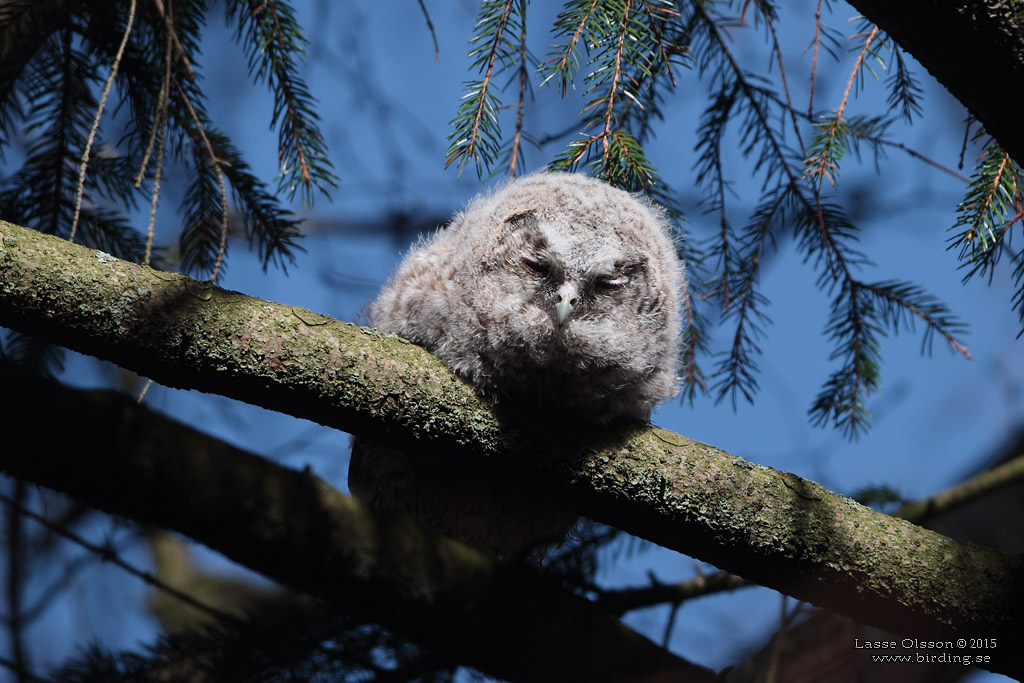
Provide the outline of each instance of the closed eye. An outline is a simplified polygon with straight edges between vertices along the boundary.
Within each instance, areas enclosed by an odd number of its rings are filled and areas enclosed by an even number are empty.
[[[628,283],[629,279],[625,276],[620,276],[618,277],[600,277],[595,280],[595,288],[599,291],[604,292],[608,292],[620,289]]]
[[[522,256],[522,262],[528,270],[539,276],[546,277],[550,274],[551,269],[548,264],[541,260],[526,256]]]

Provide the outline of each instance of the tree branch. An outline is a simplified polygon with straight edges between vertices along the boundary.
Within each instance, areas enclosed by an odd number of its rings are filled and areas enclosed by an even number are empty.
[[[747,462],[712,447],[654,427],[626,424],[597,435],[546,433],[534,436],[501,421],[433,356],[409,343],[288,306],[262,301],[117,259],[0,221],[0,323],[112,361],[166,384],[214,392],[393,443],[418,457],[442,457],[460,467],[482,469],[565,502],[575,510],[669,548],[703,559],[748,579],[888,631],[918,638],[994,637],[1013,643],[1024,633],[1019,605],[1024,604],[1024,559],[954,540],[869,509],[801,478]],[[993,670],[1021,674],[1015,662],[997,661]]]
[[[0,471],[64,492],[99,509],[176,530],[275,580],[325,600],[345,614],[404,632],[420,642],[494,675],[518,681],[612,680],[652,680],[715,681],[712,671],[685,662],[624,626],[602,609],[521,565],[502,564],[454,541],[422,529],[408,516],[374,514],[309,472],[291,470],[207,436],[111,391],[79,391],[0,367],[0,421],[7,436]],[[49,430],[41,420],[51,424],[57,415],[62,428]]]

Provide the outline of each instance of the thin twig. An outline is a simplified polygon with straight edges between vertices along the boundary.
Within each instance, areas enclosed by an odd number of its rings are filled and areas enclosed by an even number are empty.
[[[966,152],[970,137],[970,132],[972,124],[974,120],[972,115],[968,114],[965,124],[964,135],[960,151],[958,168],[963,169]]]
[[[173,25],[173,20],[171,6],[171,0],[168,0],[168,5],[166,9],[162,0],[153,0],[158,13],[162,16],[168,32],[173,40],[176,50],[176,56],[183,66],[190,81],[195,82],[196,76],[187,54],[180,42]]]
[[[610,150],[608,138],[611,132],[611,125],[616,92],[622,71],[622,59],[625,37],[627,32],[628,20],[631,7],[631,0],[627,0],[623,8],[623,15],[616,52],[614,69],[611,86],[609,90],[602,135],[603,159],[607,173],[610,165]]]
[[[153,379],[148,379],[140,391],[137,397],[136,401],[137,405],[142,403],[148,391],[151,387],[153,383]]]
[[[801,156],[806,156],[805,148],[799,124],[792,103],[785,70],[782,53],[775,26],[773,22],[766,17],[766,22],[772,35],[773,45],[773,52],[775,53],[780,73],[780,78],[785,96],[787,108],[791,113],[790,117],[792,122],[794,131],[801,151]]]
[[[165,583],[149,572],[141,570],[124,561],[111,547],[97,545],[85,539],[74,532],[18,504],[5,494],[0,493],[0,500],[10,505],[18,505],[20,513],[78,545],[95,554],[105,561],[142,580],[146,583],[174,597],[188,605],[218,619],[232,619],[230,615],[212,606],[205,604],[196,598]]]
[[[814,114],[814,94],[816,79],[818,55],[821,37],[821,8],[822,0],[818,0],[816,6],[814,28],[813,52],[809,87],[808,118],[813,118]]]
[[[164,158],[166,133],[168,125],[168,118],[166,113],[161,117],[157,153],[157,158],[152,191],[151,207],[147,231],[147,238],[144,259],[144,265],[150,266],[155,233],[155,220],[158,204],[162,171],[162,166]]]
[[[708,575],[701,573],[691,579],[675,583],[662,583],[652,579],[651,584],[643,587],[631,587],[608,590],[596,589],[597,595],[596,602],[609,613],[620,616],[628,612],[666,603],[679,604],[700,597],[743,588],[754,584],[736,575],[721,570]]]
[[[13,497],[9,501],[6,512],[6,532],[7,560],[6,592],[8,601],[5,618],[10,641],[9,646],[15,666],[19,671],[28,669],[28,660],[25,646],[26,622],[22,605],[25,589],[25,568],[27,556],[22,512],[24,500],[27,494],[27,485],[23,479],[15,479]]]
[[[511,146],[509,177],[514,178],[516,174],[516,169],[521,142],[525,104],[525,94],[528,80],[527,73],[527,59],[526,36],[527,38],[525,11],[526,7],[525,2],[522,7],[520,46],[520,55],[518,109],[514,133]]]
[[[946,173],[963,182],[967,183],[970,179],[957,171],[907,146],[906,144],[877,137],[869,137],[858,131],[851,131],[851,135],[856,138],[867,140],[877,144],[895,148],[904,152],[912,157],[932,166],[937,169]]]
[[[435,29],[423,0],[418,0],[420,8],[423,14],[433,41],[435,53],[435,63],[439,63],[439,45]]]
[[[133,26],[136,8],[136,0],[131,0],[127,25],[107,79],[82,156],[76,193],[76,203],[69,238],[73,243],[79,221],[84,190],[85,178],[92,146],[96,136],[108,96],[115,78]]]
[[[171,71],[172,36],[168,31],[165,43],[164,74],[159,95],[153,124],[150,137],[138,173],[135,178],[134,182],[135,188],[140,188],[151,157],[156,144],[158,131],[162,120],[166,117],[169,94]]]
[[[144,260],[144,265],[150,265],[155,231],[155,218],[157,209],[165,148],[166,133],[168,125],[168,104],[171,70],[171,54],[172,40],[168,34],[165,55],[165,73],[158,101],[156,118],[154,122],[154,130],[136,181],[136,187],[140,186],[154,143],[157,147],[157,160],[154,175],[149,222],[147,229],[147,239]]]

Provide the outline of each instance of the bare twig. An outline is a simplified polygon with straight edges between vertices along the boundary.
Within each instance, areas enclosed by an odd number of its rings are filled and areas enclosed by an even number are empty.
[[[218,609],[202,602],[192,596],[166,584],[150,573],[139,569],[126,562],[108,545],[101,546],[90,542],[67,528],[52,522],[47,518],[19,505],[15,500],[0,492],[0,500],[12,506],[17,506],[21,514],[33,520],[61,536],[97,555],[107,562],[142,580],[146,583],[178,599],[188,605],[218,619],[231,619],[232,617]]]
[[[516,174],[516,168],[520,149],[524,115],[526,87],[528,82],[527,67],[527,54],[526,41],[527,33],[525,23],[525,5],[524,3],[520,41],[519,87],[516,124],[511,146],[509,176],[514,178]]]
[[[813,118],[814,114],[814,93],[816,80],[818,56],[821,39],[821,8],[822,0],[817,0],[815,13],[813,49],[811,72],[809,84],[809,97],[807,114],[808,118]]]
[[[427,9],[423,0],[418,0],[420,8],[423,14],[433,41],[435,54],[435,63],[439,62],[439,46],[435,29]]]
[[[123,37],[111,67],[110,73],[106,82],[82,156],[76,193],[76,203],[69,237],[69,241],[74,241],[80,215],[84,189],[85,178],[92,146],[96,136],[108,96],[115,78],[134,23],[136,7],[136,0],[131,0],[128,19]]]
[[[187,54],[180,42],[173,24],[173,13],[170,6],[172,0],[168,0],[168,4],[166,8],[161,0],[153,0],[154,5],[158,13],[163,17],[167,30],[173,41],[176,51],[176,57],[182,64],[190,81],[195,82],[196,76]]]
[[[616,92],[619,80],[622,74],[622,56],[624,48],[624,43],[627,32],[629,14],[631,7],[631,0],[626,0],[623,9],[623,15],[616,49],[615,64],[611,86],[608,93],[608,100],[605,113],[603,131],[601,137],[603,149],[603,158],[606,170],[609,166],[610,149],[608,139],[611,133],[611,129]]]
[[[149,221],[147,228],[147,239],[144,260],[145,265],[150,265],[155,231],[155,219],[158,203],[168,121],[168,103],[171,72],[171,57],[172,39],[168,33],[165,54],[165,72],[158,100],[157,109],[150,141],[148,146],[135,183],[136,187],[140,187],[150,157],[155,144],[157,151],[157,158],[151,200],[151,207]]]

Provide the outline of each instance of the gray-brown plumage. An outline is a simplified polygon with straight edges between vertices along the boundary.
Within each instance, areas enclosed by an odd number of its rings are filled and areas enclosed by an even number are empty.
[[[371,324],[383,331],[399,335],[430,350],[498,407],[542,416],[546,424],[578,428],[624,418],[648,420],[654,404],[675,394],[681,300],[685,285],[684,271],[663,213],[644,199],[579,174],[540,173],[518,179],[473,200],[448,226],[413,247],[370,309]],[[349,486],[358,497],[377,507],[409,511],[434,528],[496,554],[509,556],[545,536],[564,532],[570,516],[512,493],[499,493],[457,473],[428,468],[392,448],[360,439],[354,443]]]

